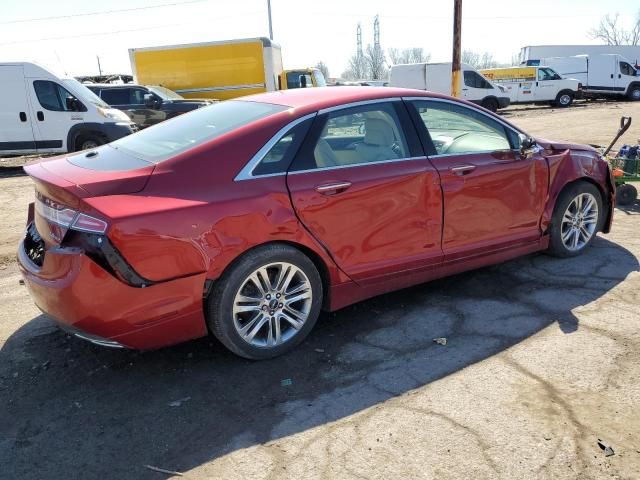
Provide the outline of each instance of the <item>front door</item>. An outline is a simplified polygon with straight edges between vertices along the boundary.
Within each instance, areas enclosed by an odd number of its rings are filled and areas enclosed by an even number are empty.
[[[518,150],[518,132],[479,110],[446,101],[416,100],[411,102],[427,130],[432,144],[433,154],[429,158],[440,175],[444,200],[444,222],[442,246],[446,261],[483,254],[539,239],[541,235],[539,224],[545,203],[548,182],[546,161],[541,155],[535,154],[529,158],[522,158]]]
[[[437,173],[422,152],[413,126],[408,118],[405,105],[400,101],[390,101],[343,109],[319,115],[288,172],[287,182],[294,208],[302,223],[327,250],[342,270],[356,281],[375,281],[391,273],[432,266],[442,261],[440,243],[442,208],[440,187]]]
[[[33,119],[29,107],[29,103],[26,90],[22,65],[2,65],[0,69],[0,79],[2,79],[2,88],[0,88],[0,151],[7,154],[32,152],[36,150],[32,126]]]
[[[47,80],[29,79],[28,89],[30,96],[35,137],[39,152],[58,152],[67,151],[67,137],[70,129],[73,125],[84,121],[84,111],[75,111],[72,100],[76,102],[80,109],[86,111],[86,106],[82,105],[70,92],[57,82]],[[73,151],[75,146],[71,145],[68,151]]]

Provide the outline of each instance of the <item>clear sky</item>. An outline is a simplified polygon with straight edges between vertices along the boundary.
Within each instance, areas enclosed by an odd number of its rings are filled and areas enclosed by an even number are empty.
[[[103,73],[130,73],[128,48],[263,36],[268,36],[266,0],[29,0],[0,0],[0,61],[36,61],[61,73],[72,75],[98,74],[96,55],[100,55]],[[450,61],[453,0],[272,0],[274,40],[281,44],[285,68],[311,66],[322,60],[327,64],[333,77],[345,70],[348,58],[356,51],[356,23],[362,23],[364,45],[373,41],[373,16],[380,14],[382,48],[423,47],[435,61]],[[492,53],[497,60],[507,62],[525,45],[550,44],[596,44],[586,33],[607,13],[620,13],[622,23],[629,27],[640,9],[639,0],[463,0],[463,48]]]

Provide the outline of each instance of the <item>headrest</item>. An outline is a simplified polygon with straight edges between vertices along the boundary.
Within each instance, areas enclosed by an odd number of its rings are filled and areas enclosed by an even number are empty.
[[[369,145],[384,146],[391,146],[394,142],[394,135],[392,126],[385,120],[377,118],[367,118],[365,121],[365,134],[364,143]]]

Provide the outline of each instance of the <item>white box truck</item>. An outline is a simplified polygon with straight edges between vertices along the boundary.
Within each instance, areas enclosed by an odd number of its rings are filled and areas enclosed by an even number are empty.
[[[555,106],[562,107],[569,107],[575,98],[580,96],[582,87],[580,81],[572,78],[564,78],[551,68],[546,66],[515,66],[480,70],[481,74],[491,81],[505,88],[512,104],[537,103],[550,103]]]
[[[77,151],[107,143],[132,133],[136,128],[125,113],[110,107],[78,81],[71,78],[62,79],[43,67],[32,63],[24,62],[0,63],[0,154],[24,154]]]
[[[617,54],[628,59],[636,65],[639,65],[640,59],[640,45],[536,45],[522,47],[519,56],[519,60],[521,64],[526,64],[531,60],[539,60],[543,58],[556,57],[567,57],[581,55]]]
[[[417,64],[407,64],[393,65],[390,71],[389,86],[393,87],[410,88],[435,92],[450,95],[451,91],[451,63],[419,63]],[[510,99],[503,87],[494,85],[470,65],[462,64],[461,69],[460,84],[461,98],[482,106],[494,112],[509,105]]]
[[[640,101],[640,74],[627,59],[617,54],[603,54],[601,55],[580,55],[569,57],[553,57],[540,59],[541,64],[547,65],[562,75],[574,78],[582,83],[584,95],[591,98],[618,96],[624,96],[631,100]]]

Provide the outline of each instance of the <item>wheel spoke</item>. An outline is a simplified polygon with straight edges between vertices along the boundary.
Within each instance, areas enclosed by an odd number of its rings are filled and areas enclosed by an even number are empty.
[[[574,232],[572,243],[572,248],[575,249],[579,246],[578,245],[580,235],[580,231],[577,229],[575,229]]]
[[[246,296],[241,294],[237,294],[236,299],[235,298],[236,304],[243,303],[252,303],[259,304],[262,300],[261,298],[255,297]]]
[[[585,227],[586,226],[581,226],[580,229],[580,231],[585,243],[589,240],[591,236],[591,232],[588,231]]]
[[[245,333],[244,337],[246,341],[251,342],[263,326],[269,321],[269,317],[265,315],[259,315],[256,320],[256,322],[252,322],[253,327],[251,329],[248,333]],[[249,331],[249,328],[245,329]]]
[[[278,290],[282,290],[282,286],[284,283],[290,271],[293,270],[293,267],[289,265],[280,265],[279,271],[275,283],[275,289]]]
[[[565,244],[569,239],[571,235],[573,232],[573,228],[570,228],[563,234],[562,239]]]
[[[295,276],[298,270],[293,267],[291,267],[284,281],[280,290],[286,294],[288,288],[291,282]]]
[[[299,301],[304,300],[305,300],[311,297],[311,292],[307,290],[305,290],[291,297],[286,297],[285,304],[286,305],[288,306]]]
[[[594,204],[594,199],[591,197],[587,197],[587,199],[582,209],[582,213],[583,215],[587,215],[591,210]]]
[[[282,311],[280,314],[281,318],[285,319],[294,329],[298,330],[301,328],[304,323],[304,319],[301,319],[295,318],[295,314],[292,313],[293,316],[289,315],[290,309],[287,309],[287,311]]]
[[[571,224],[573,217],[570,213],[571,212],[566,211],[561,222]]]
[[[240,313],[256,311],[261,311],[259,305],[236,305],[234,308],[235,313]]]

